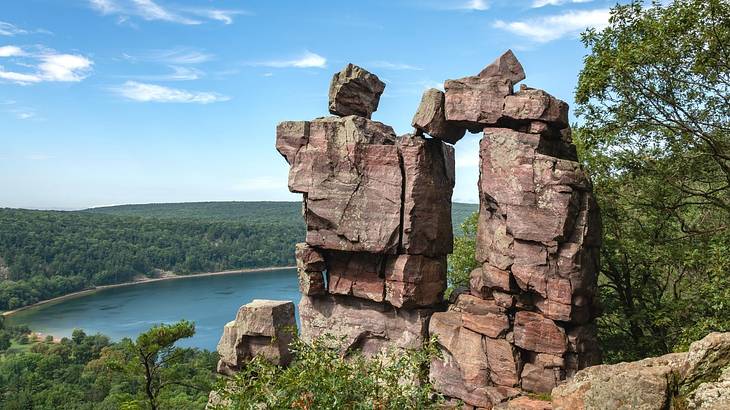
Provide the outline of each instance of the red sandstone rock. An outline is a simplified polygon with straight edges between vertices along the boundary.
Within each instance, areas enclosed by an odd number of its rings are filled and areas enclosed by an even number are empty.
[[[388,258],[385,268],[385,300],[397,307],[427,306],[437,304],[441,301],[447,284],[446,279],[446,256],[432,258],[421,255],[400,255]]]
[[[520,397],[513,399],[494,407],[495,410],[552,410],[553,408],[550,402],[531,398],[527,396],[520,396]]]
[[[564,378],[560,368],[546,368],[530,363],[526,363],[521,374],[521,385],[524,390],[536,393],[548,393],[560,383],[558,382]]]
[[[384,301],[385,281],[383,274],[384,257],[367,253],[344,252],[328,251],[326,255],[329,293],[343,295],[349,295],[378,302]]]
[[[307,143],[309,135],[309,121],[285,121],[277,125],[276,134],[276,148],[282,156],[284,156],[288,163],[291,164],[294,162],[298,150]]]
[[[509,321],[506,315],[502,314],[488,313],[481,314],[463,313],[462,318],[464,327],[473,331],[492,338],[497,338],[502,336],[509,328]]]
[[[470,286],[473,292],[475,292],[485,298],[491,297],[492,291],[496,289],[507,292],[511,292],[511,276],[509,271],[500,269],[497,268],[488,264],[484,264],[484,265],[473,270],[470,275]]]
[[[420,349],[428,334],[427,322],[432,313],[431,309],[396,309],[387,304],[345,296],[328,295],[319,297],[311,297],[303,296],[299,304],[299,311],[301,323],[301,336],[306,342],[327,334],[344,338],[342,349],[343,354],[358,350],[369,356],[385,351],[390,348],[399,349]]]
[[[493,300],[485,300],[475,296],[467,294],[459,294],[456,300],[450,307],[451,310],[459,312],[463,312],[475,315],[497,314],[500,315],[505,313],[506,309],[500,306]]]
[[[476,244],[476,259],[481,263],[489,262],[489,264],[500,269],[507,270],[513,263],[514,255],[512,250],[514,239],[507,231],[506,219],[499,209],[491,208],[485,204],[481,204],[478,218]]]
[[[485,341],[491,381],[498,386],[505,386],[512,387],[519,385],[519,356],[514,346],[504,339],[494,339],[487,337]]]
[[[326,291],[323,272],[319,271],[312,272],[298,269],[298,280],[300,292],[304,295],[311,296],[324,295]]]
[[[217,368],[218,372],[229,375],[236,371],[242,364],[258,355],[277,365],[287,365],[291,359],[291,355],[287,347],[296,331],[296,326],[293,303],[288,301],[256,300],[239,308],[235,320],[230,322],[224,327],[224,331],[217,348],[220,358]]]
[[[554,323],[553,321],[545,318],[538,313],[525,311],[520,311],[515,314],[514,332],[515,344],[524,349],[534,352],[548,353],[556,355],[562,355],[567,349],[567,343],[565,331]]]
[[[402,248],[406,254],[421,254],[431,256],[444,255],[453,252],[453,238],[451,220],[451,198],[454,185],[454,148],[437,140],[407,134],[400,138],[398,145],[402,159],[404,181]]]
[[[507,96],[504,101],[503,115],[509,119],[526,121],[535,120],[540,120],[560,128],[568,126],[568,105],[564,102],[559,100],[542,90],[529,88],[523,85],[517,93]]]
[[[521,64],[514,55],[511,50],[508,50],[486,67],[480,72],[478,76],[483,78],[496,77],[507,78],[514,84],[526,79],[524,70]]]
[[[310,245],[325,249],[380,253],[396,253],[399,240],[401,199],[403,182],[398,151],[393,130],[386,125],[359,117],[350,116],[345,118],[330,117],[315,120],[309,123],[309,134],[306,144],[297,150],[289,174],[289,187],[292,192],[305,193],[305,220],[307,224],[306,242]]]
[[[305,243],[297,243],[295,249],[295,255],[298,269],[310,272],[321,272],[326,269],[326,265],[324,257],[317,249],[311,247]]]
[[[445,97],[443,92],[435,88],[431,88],[424,92],[418,110],[414,116],[412,122],[413,127],[433,137],[449,143],[454,144],[460,140],[464,135],[466,130],[446,121],[445,112]]]
[[[430,379],[436,390],[448,396],[458,398],[471,405],[479,407],[491,407],[492,403],[487,395],[486,389],[489,385],[489,375],[488,364],[481,335],[462,326],[461,313],[457,312],[439,312],[432,315],[429,327],[429,334],[438,336],[438,342],[442,350],[442,358],[433,358],[430,369]]]
[[[373,112],[377,110],[380,97],[384,91],[385,85],[377,76],[353,64],[348,64],[344,69],[334,75],[329,88],[329,109],[330,113],[341,116],[356,115],[363,117],[370,118]]]
[[[445,107],[446,119],[457,126],[465,128],[472,132],[480,132],[485,126],[496,125],[502,116],[502,112],[504,105],[504,98],[512,93],[513,84],[511,80],[500,77],[484,77],[472,76],[454,80],[448,80],[444,83],[445,93]]]

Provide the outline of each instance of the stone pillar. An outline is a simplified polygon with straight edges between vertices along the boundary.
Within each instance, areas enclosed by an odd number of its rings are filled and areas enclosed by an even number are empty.
[[[438,336],[445,357],[432,362],[431,378],[435,388],[448,396],[457,398],[472,406],[489,408],[524,392],[545,393],[579,369],[600,361],[593,324],[600,239],[600,221],[590,182],[580,167],[570,133],[567,104],[543,91],[524,87],[514,94],[513,85],[526,77],[513,53],[507,52],[476,76],[445,81],[445,123],[484,133],[480,146],[479,212],[476,254],[480,266],[472,272],[469,291],[458,296],[446,312],[433,314],[429,333]]]
[[[305,121],[287,121],[278,125],[276,147],[290,165],[289,190],[303,194],[303,212],[307,230],[305,243],[297,245],[296,256],[302,300],[299,304],[303,339],[309,340],[327,333],[346,339],[343,353],[359,348],[368,355],[389,348],[419,348],[427,336],[427,322],[434,309],[441,305],[446,285],[446,255],[452,252],[451,199],[454,182],[454,152],[452,147],[439,140],[409,134],[398,138],[391,127],[370,119],[377,106],[385,85],[374,75],[361,68],[350,64],[333,77],[329,95],[329,109],[334,116]]]

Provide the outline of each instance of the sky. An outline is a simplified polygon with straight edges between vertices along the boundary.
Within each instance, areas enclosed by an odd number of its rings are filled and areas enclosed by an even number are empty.
[[[0,207],[65,210],[117,204],[206,201],[298,200],[301,196],[287,192],[287,164],[274,148],[276,123],[286,120],[306,120],[327,115],[327,89],[332,75],[351,61],[378,75],[387,85],[373,119],[391,125],[399,135],[411,131],[410,122],[425,89],[442,88],[444,80],[474,75],[507,49],[512,49],[528,74],[524,84],[544,89],[571,104],[585,51],[578,34],[587,27],[605,28],[613,0],[385,0],[365,1],[123,0],[1,0],[0,5]],[[457,180],[453,201],[477,202],[478,134],[469,134],[456,144]]]

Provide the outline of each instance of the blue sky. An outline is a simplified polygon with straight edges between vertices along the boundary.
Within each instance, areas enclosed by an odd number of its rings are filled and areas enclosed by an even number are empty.
[[[223,200],[297,200],[286,188],[287,165],[274,149],[275,125],[282,120],[303,120],[327,115],[327,90],[332,74],[351,61],[377,74],[387,85],[374,119],[392,125],[399,134],[409,132],[411,119],[425,88],[442,86],[444,79],[474,75],[506,49],[512,48],[527,72],[526,85],[542,88],[572,104],[575,84],[585,51],[577,36],[586,26],[601,27],[607,23],[610,0],[480,0],[286,1],[185,0],[3,0],[0,4],[0,207],[71,209],[113,204]],[[453,200],[477,202],[477,135],[468,134],[457,146],[457,184]]]

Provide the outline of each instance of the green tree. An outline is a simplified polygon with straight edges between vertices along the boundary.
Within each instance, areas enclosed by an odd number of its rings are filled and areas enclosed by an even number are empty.
[[[730,260],[730,98],[730,3],[723,0],[690,0],[645,6],[639,1],[613,8],[609,26],[602,31],[590,30],[583,34],[583,42],[589,50],[576,92],[579,114],[585,121],[574,135],[580,154],[592,175],[604,222],[604,242],[599,285],[605,309],[599,329],[604,351],[609,361],[628,360],[684,348],[691,341],[710,331],[730,331],[729,277]]]
[[[454,237],[454,251],[448,258],[449,270],[448,272],[449,292],[458,287],[469,285],[470,273],[479,265],[475,258],[476,239],[478,212],[473,212],[461,223],[461,234]]]

